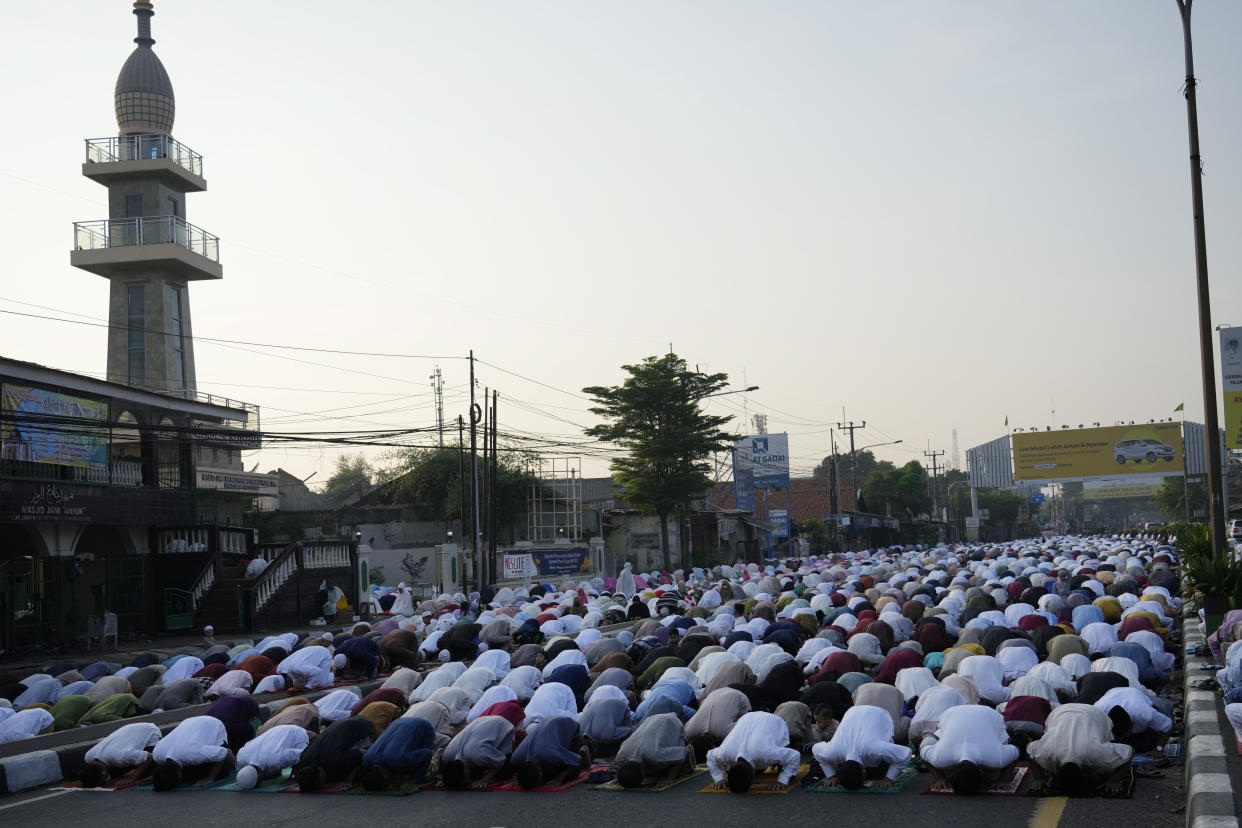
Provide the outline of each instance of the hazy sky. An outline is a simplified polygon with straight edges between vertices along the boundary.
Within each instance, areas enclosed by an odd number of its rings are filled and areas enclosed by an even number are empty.
[[[677,0],[327,3],[314,0],[155,2],[154,38],[177,94],[175,137],[203,155],[209,190],[188,199],[188,220],[220,236],[225,279],[191,286],[193,321],[198,336],[333,349],[424,355],[438,359],[363,357],[196,344],[199,388],[262,405],[264,428],[286,431],[424,427],[434,423],[428,376],[438,362],[446,383],[446,418],[466,412],[466,351],[512,374],[482,365],[479,383],[499,389],[502,428],[574,437],[591,419],[578,389],[622,380],[619,365],[667,350],[761,391],[712,400],[712,411],[768,413],[770,431],[790,431],[796,471],[808,471],[828,450],[828,427],[843,417],[868,423],[857,444],[904,439],[876,454],[899,463],[951,447],[954,428],[962,451],[1014,427],[1165,418],[1184,400],[1188,419],[1202,419],[1180,21],[1174,0],[819,2]],[[107,281],[68,266],[72,222],[106,217],[105,189],[80,176],[84,138],[115,134],[112,88],[136,30],[127,0],[62,0],[27,4],[7,20],[0,81],[9,121],[0,135],[0,237],[6,242],[0,310],[104,318]],[[1214,323],[1242,324],[1242,235],[1242,3],[1197,0],[1195,34]],[[0,314],[0,354],[73,371],[105,370],[104,329]],[[337,449],[266,450],[247,463],[328,477]],[[604,473],[603,460],[585,460],[587,474]]]

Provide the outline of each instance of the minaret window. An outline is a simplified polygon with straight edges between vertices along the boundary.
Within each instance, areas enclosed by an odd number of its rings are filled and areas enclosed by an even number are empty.
[[[146,316],[145,309],[145,285],[138,284],[127,287],[128,348],[128,384],[137,387],[146,387],[145,344]]]
[[[186,386],[186,369],[182,314],[182,289],[177,286],[166,286],[166,311],[168,315],[172,349],[169,383],[171,390],[184,390]]]

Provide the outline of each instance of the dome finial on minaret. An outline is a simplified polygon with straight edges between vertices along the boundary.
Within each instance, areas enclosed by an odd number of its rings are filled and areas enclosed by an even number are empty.
[[[138,35],[133,41],[139,45],[149,47],[155,42],[151,36],[150,20],[154,13],[152,3],[147,0],[135,0],[133,13],[137,17]]]
[[[151,36],[150,20],[154,13],[151,0],[135,0],[133,12],[137,19],[138,36],[133,40],[138,44],[123,66],[117,80],[114,95],[115,111],[119,130],[122,135],[139,134],[171,134],[175,114],[175,98],[167,72],[151,47],[155,41]]]

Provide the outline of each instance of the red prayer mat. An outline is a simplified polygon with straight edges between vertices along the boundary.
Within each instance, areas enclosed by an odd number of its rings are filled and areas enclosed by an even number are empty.
[[[516,780],[511,779],[499,785],[493,787],[492,790],[501,791],[513,791],[533,793],[563,792],[584,782],[591,773],[588,771],[583,771],[578,776],[559,786],[546,786],[534,789],[527,790],[518,785]]]
[[[63,790],[112,791],[133,787],[146,780],[146,777],[136,776],[136,769],[122,776],[111,779],[106,786],[95,788],[84,788],[80,782],[68,782],[54,790]]]

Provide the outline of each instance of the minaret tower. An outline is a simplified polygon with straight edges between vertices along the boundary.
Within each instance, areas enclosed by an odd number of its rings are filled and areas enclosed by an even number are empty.
[[[114,91],[118,136],[87,140],[83,175],[108,188],[109,219],[75,223],[71,264],[110,280],[107,380],[176,395],[194,395],[195,375],[188,282],[222,277],[217,238],[186,222],[186,194],[206,190],[201,156],[171,137],[176,101],[167,71],[152,49],[151,18],[154,13],[150,0],[136,0],[133,12],[137,18],[137,46],[121,68]]]

